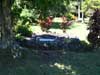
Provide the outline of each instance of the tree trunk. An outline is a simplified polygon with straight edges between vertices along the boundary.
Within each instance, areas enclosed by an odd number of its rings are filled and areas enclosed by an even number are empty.
[[[0,9],[1,7],[0,12],[1,10],[0,15],[0,27],[1,35],[0,39],[1,37],[0,42],[1,42],[0,45],[1,43],[0,47],[4,49],[5,49],[11,46],[13,42],[13,32],[12,28],[13,28],[12,24],[11,13],[11,4],[10,0],[1,0],[0,5]]]
[[[7,62],[11,60],[12,60],[13,56],[12,52],[14,49],[13,44],[14,43],[13,39],[14,41],[13,36],[13,28],[11,16],[11,9],[12,1],[14,0],[1,0],[0,3],[0,60],[3,61]],[[5,57],[7,58],[4,58]]]
[[[14,44],[14,40],[13,25],[11,11],[11,7],[14,1],[15,0],[1,0],[0,5],[0,35],[1,33],[0,38],[0,56],[3,52],[5,58],[5,56],[8,56],[10,55],[11,58],[13,55],[13,59],[14,58],[21,56],[21,53],[18,51],[23,48],[19,47],[19,44],[18,46],[15,42]]]

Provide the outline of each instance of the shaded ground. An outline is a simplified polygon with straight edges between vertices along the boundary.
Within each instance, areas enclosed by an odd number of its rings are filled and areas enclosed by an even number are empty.
[[[7,67],[8,66],[3,67],[5,66],[0,67],[0,74],[3,75],[34,75],[32,74],[37,75],[99,75],[100,73],[100,52],[99,50],[96,52],[79,53],[73,52],[68,52],[68,51],[62,54],[58,53],[55,54],[55,53],[50,56],[49,56],[45,54],[40,54],[42,55],[33,52],[32,54],[32,52],[28,53],[27,51],[27,55],[28,54],[26,59],[21,59],[20,61],[16,60],[15,62],[16,63],[12,65],[12,64]]]

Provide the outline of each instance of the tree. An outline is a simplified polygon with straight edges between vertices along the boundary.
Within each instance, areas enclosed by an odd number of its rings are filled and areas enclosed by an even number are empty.
[[[98,8],[100,8],[100,0],[84,0],[83,2],[82,9],[85,9],[82,11],[86,14],[84,15],[88,14],[88,10],[90,9],[94,10]],[[91,12],[91,11],[90,10],[90,12]]]
[[[15,0],[1,0],[0,5],[0,12],[1,10],[0,15],[0,27],[1,35],[0,39],[1,37],[0,42],[0,47],[5,49],[6,48],[13,44],[12,40],[13,42],[13,28],[12,24],[11,11],[11,7],[14,1]]]
[[[24,7],[26,7],[28,9],[34,9],[37,13],[37,15],[38,13],[40,18],[45,18],[50,15],[53,15],[54,16],[58,14],[64,14],[66,11],[66,9],[70,1],[71,0],[52,0],[54,1],[50,0],[29,0],[31,1],[27,0],[22,0],[21,2],[21,6]]]
[[[0,3],[0,60],[2,61],[6,61],[6,64],[8,59],[8,61],[12,60],[13,57],[12,52],[14,49],[15,43],[14,45],[14,40],[13,27],[12,23],[13,21],[11,13],[11,7],[14,1],[15,0],[1,0]],[[5,57],[7,58],[4,58]]]
[[[93,16],[91,16],[89,23],[89,29],[90,31],[87,38],[88,38],[88,40],[90,43],[90,45],[91,43],[93,47],[99,47],[100,45],[100,9],[96,9],[94,13],[93,12]]]

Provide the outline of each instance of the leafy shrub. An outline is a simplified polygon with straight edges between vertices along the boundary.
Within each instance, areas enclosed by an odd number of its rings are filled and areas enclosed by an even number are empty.
[[[30,26],[28,25],[19,25],[17,26],[16,27],[15,32],[18,34],[22,35],[20,36],[25,36],[29,37],[32,36],[32,31],[30,30]]]
[[[42,31],[44,31],[48,32],[48,31],[51,27],[53,18],[53,17],[51,16],[47,17],[47,18],[42,20],[41,18],[39,21]]]
[[[21,40],[22,42],[24,40],[24,36],[21,36],[21,34],[16,34],[15,38],[16,38],[17,41]]]
[[[78,52],[79,51],[84,51],[84,46],[78,38],[66,38],[65,43],[66,41],[65,46],[65,50],[74,51]]]
[[[67,20],[75,20],[76,18],[76,16],[72,15],[74,14],[68,13],[66,14]]]
[[[100,9],[96,9],[94,13],[93,12],[93,16],[90,17],[89,26],[89,28],[88,29],[90,30],[90,34],[89,32],[87,39],[88,37],[88,41],[93,45],[91,46],[100,46]]]
[[[82,41],[77,38],[66,38],[65,40],[65,44],[62,46],[64,46],[64,50],[67,51],[81,52],[88,52],[94,50],[90,47],[92,46],[90,45],[84,41]]]

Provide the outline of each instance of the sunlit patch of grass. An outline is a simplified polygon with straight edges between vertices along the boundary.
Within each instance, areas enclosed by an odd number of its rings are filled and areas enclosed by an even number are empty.
[[[34,32],[38,33],[36,32],[42,32],[41,28],[38,24],[37,26],[31,26],[30,28],[34,34]]]

